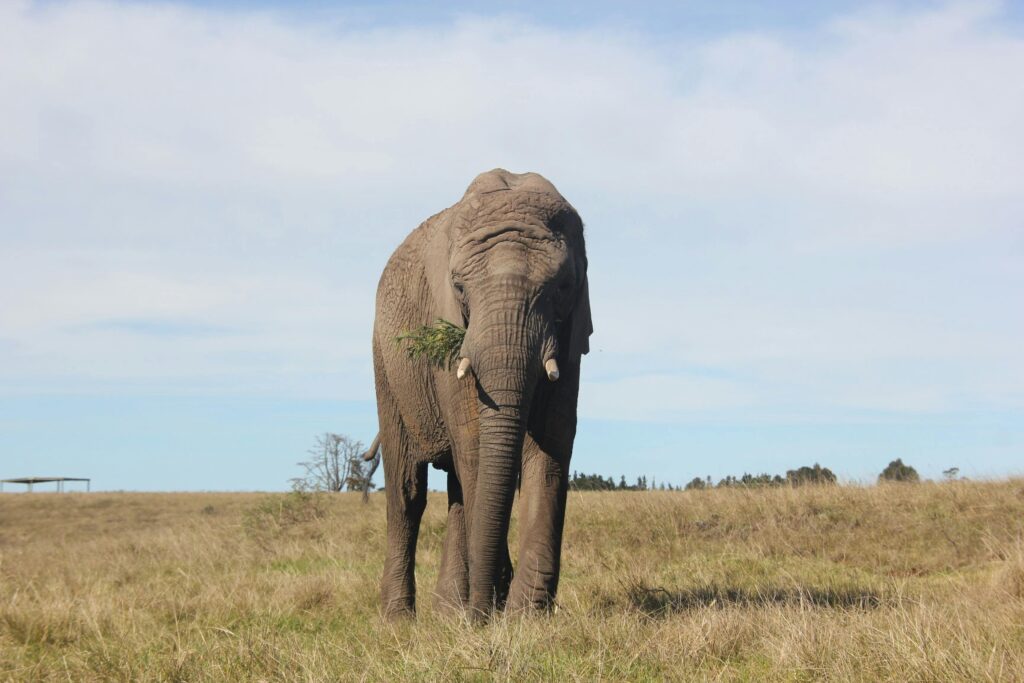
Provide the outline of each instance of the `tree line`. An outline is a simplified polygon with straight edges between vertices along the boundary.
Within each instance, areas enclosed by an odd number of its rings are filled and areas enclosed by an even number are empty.
[[[681,487],[665,481],[657,483],[653,476],[649,486],[646,476],[638,477],[635,483],[627,483],[625,476],[620,475],[619,480],[596,474],[589,474],[573,471],[569,483],[570,489],[581,491],[594,491],[694,490],[737,487],[751,488],[764,487],[816,485],[836,485],[837,476],[828,468],[816,463],[812,466],[804,466],[788,471],[783,475],[764,473],[757,474],[745,473],[739,476],[728,475],[715,483],[711,477],[696,477]],[[916,482],[920,479],[916,470],[899,459],[890,462],[878,476],[878,482]],[[956,467],[943,471],[947,479],[955,479],[959,471]]]
[[[303,475],[292,479],[293,488],[298,490],[341,491],[362,491],[365,497],[375,487],[372,478],[380,462],[380,452],[376,448],[371,460],[364,460],[365,449],[362,443],[344,435],[329,432],[315,437],[315,446],[308,451],[309,459],[298,463],[305,471]],[[812,466],[805,466],[786,471],[784,475],[764,473],[757,474],[745,473],[739,476],[728,475],[715,483],[710,476],[694,478],[681,487],[665,480],[658,482],[655,477],[640,476],[630,484],[622,474],[618,479],[573,471],[569,481],[570,489],[580,491],[601,491],[694,490],[739,487],[745,488],[812,485],[835,485],[838,477],[829,469],[816,463]],[[920,477],[914,468],[897,459],[889,463],[878,476],[878,482],[918,482]],[[942,472],[947,479],[956,479],[959,471],[955,466]]]

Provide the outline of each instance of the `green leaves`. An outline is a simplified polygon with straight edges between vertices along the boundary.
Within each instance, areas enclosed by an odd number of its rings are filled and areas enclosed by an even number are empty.
[[[396,337],[395,342],[400,345],[406,342],[406,350],[410,359],[426,358],[431,365],[440,368],[450,369],[452,361],[456,359],[464,339],[466,330],[448,321],[439,318],[431,325],[425,325]]]

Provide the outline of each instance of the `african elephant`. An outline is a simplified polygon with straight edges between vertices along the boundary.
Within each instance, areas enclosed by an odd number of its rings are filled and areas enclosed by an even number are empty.
[[[418,530],[426,502],[428,464],[447,472],[448,518],[435,600],[443,606],[468,608],[474,619],[485,619],[494,608],[547,607],[553,602],[558,582],[569,465],[576,429],[581,356],[587,353],[592,330],[583,229],[580,217],[549,181],[535,173],[516,174],[498,168],[475,178],[459,202],[425,221],[406,238],[389,259],[378,285],[373,340],[373,355],[387,506],[387,551],[381,589],[383,609],[387,618],[415,613],[414,565]],[[449,368],[411,358],[397,337],[440,319],[465,329],[462,343]],[[516,484],[520,489],[522,530],[515,577],[506,540]]]

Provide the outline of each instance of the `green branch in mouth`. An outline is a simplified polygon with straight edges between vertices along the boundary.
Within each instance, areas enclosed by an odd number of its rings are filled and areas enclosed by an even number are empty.
[[[396,343],[400,345],[404,342],[407,353],[410,359],[426,358],[429,363],[439,368],[450,369],[452,363],[457,357],[466,333],[465,329],[445,320],[437,318],[432,325],[424,325],[415,330],[409,331],[395,338]]]

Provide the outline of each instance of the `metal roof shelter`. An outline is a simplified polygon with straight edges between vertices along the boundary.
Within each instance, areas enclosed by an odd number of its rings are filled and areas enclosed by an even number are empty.
[[[34,484],[56,482],[57,484],[57,492],[64,492],[64,482],[71,481],[82,481],[86,482],[86,492],[89,492],[91,487],[91,479],[87,478],[63,477],[24,477],[22,478],[13,478],[0,480],[0,492],[3,492],[3,483],[10,483],[23,484],[27,485],[28,492],[32,492]]]

